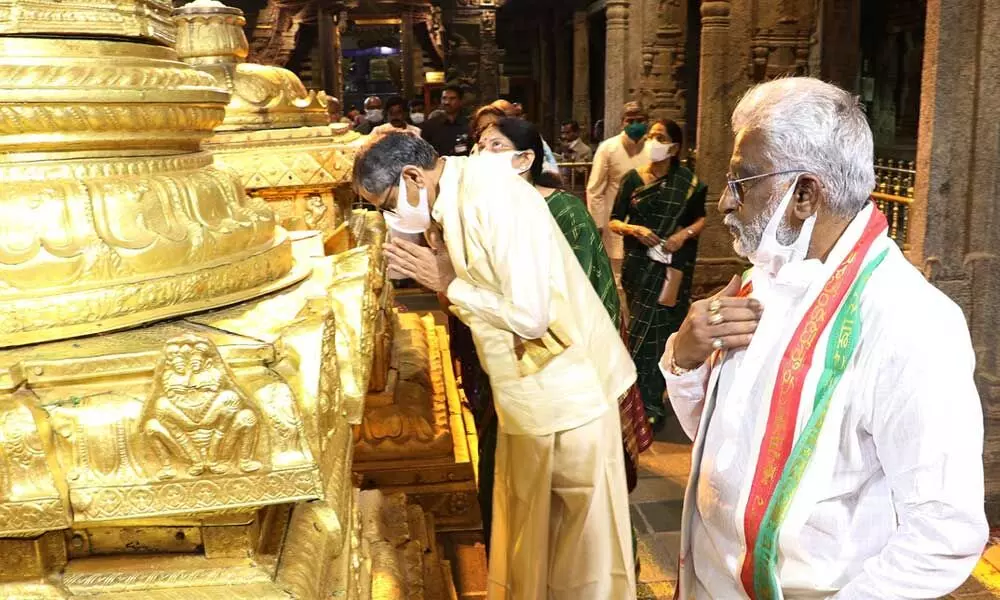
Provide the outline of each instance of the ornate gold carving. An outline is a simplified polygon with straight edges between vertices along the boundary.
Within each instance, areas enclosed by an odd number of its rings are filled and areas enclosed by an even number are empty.
[[[194,556],[177,556],[168,561],[152,561],[139,557],[118,558],[112,570],[93,570],[88,568],[92,559],[81,561],[78,566],[73,560],[62,577],[62,584],[75,596],[101,595],[133,591],[175,590],[176,598],[186,597],[180,588],[214,585],[222,581],[243,584],[270,584],[272,575],[266,570],[254,565],[247,560],[233,559],[221,559],[210,561]]]
[[[388,390],[368,395],[363,425],[355,430],[355,469],[362,474],[366,483],[387,491],[403,491],[443,525],[453,528],[473,528],[478,526],[480,517],[475,497],[474,447],[476,443],[474,430],[467,433],[466,419],[452,370],[445,327],[436,327],[432,317],[401,313],[394,324],[393,347]]]
[[[224,115],[222,108],[228,98],[212,78],[180,63],[174,50],[145,44],[91,40],[0,38],[0,77],[5,83],[0,95],[0,152],[4,153],[3,162],[67,157],[143,155],[197,151],[199,142],[208,137]],[[149,86],[156,86],[157,94],[149,95]]]
[[[373,335],[376,300],[373,295],[369,270],[371,264],[369,247],[360,247],[335,257],[335,276],[332,295],[337,327],[337,353],[340,366],[341,386],[348,423],[360,424],[371,368],[371,347]]]
[[[294,509],[286,541],[287,546],[275,579],[276,583],[296,598],[323,598],[332,587],[334,561],[344,545],[346,532],[340,516],[323,502],[297,505]]]
[[[0,348],[111,330],[242,300],[285,286],[303,276],[290,274],[293,257],[265,203],[247,198],[233,177],[211,167],[211,156],[197,152],[199,144],[221,120],[226,94],[213,86],[214,79],[177,61],[173,49],[120,41],[0,38],[0,76],[6,83],[0,94],[0,172],[5,184],[0,190],[0,207],[6,216],[0,249]]]
[[[161,0],[61,0],[0,0],[0,35],[12,35],[67,34],[139,38],[168,46],[174,42],[175,30],[170,18],[172,3]]]
[[[206,143],[206,148],[212,151],[218,164],[237,173],[245,187],[252,190],[305,186],[332,186],[349,183],[359,136],[354,131],[333,138],[330,127],[315,127],[304,129],[267,130],[250,133],[221,133]],[[277,190],[272,189],[271,194],[278,194]]]
[[[326,97],[318,98],[314,92],[306,90],[298,76],[283,68],[244,62],[250,49],[242,29],[246,22],[242,12],[214,0],[195,0],[174,11],[178,29],[177,49],[181,59],[212,75],[221,86],[225,86],[233,95],[227,108],[225,121],[218,127],[218,131],[296,127],[327,124]]]
[[[450,455],[453,448],[452,435],[450,431],[440,352],[433,317],[428,315],[422,318],[414,313],[401,313],[396,316],[389,381],[394,383],[386,393],[369,395],[363,424],[355,433],[356,445],[355,454],[358,461],[387,460]]]
[[[207,470],[214,474],[224,474],[230,471],[234,460],[242,473],[257,472],[263,464],[254,457],[259,435],[260,412],[237,384],[214,344],[208,339],[193,334],[168,340],[154,379],[153,393],[147,398],[141,427],[159,456],[162,466],[156,476],[161,480],[176,478],[175,461],[187,462],[187,472],[197,477]]]
[[[51,451],[47,442],[47,429],[39,427],[33,414],[22,397],[26,394],[0,396],[0,536],[11,537],[30,537],[45,531],[67,527],[69,523],[69,515],[63,494],[50,471]]]

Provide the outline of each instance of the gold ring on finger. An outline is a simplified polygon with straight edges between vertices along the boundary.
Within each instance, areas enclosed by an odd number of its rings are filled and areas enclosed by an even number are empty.
[[[712,348],[715,350],[720,350],[724,349],[725,344],[723,340],[720,338],[715,338],[712,342]]]
[[[718,313],[722,307],[722,303],[720,299],[713,299],[709,305],[709,312],[713,314]]]
[[[719,325],[723,323],[725,319],[721,312],[712,312],[709,317],[708,322],[709,324],[714,326]]]

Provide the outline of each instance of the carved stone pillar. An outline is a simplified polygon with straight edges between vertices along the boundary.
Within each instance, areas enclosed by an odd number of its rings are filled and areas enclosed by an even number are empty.
[[[446,3],[442,4],[447,34],[446,73],[448,81],[466,87],[471,96],[466,103],[481,104],[495,100],[499,94],[499,63],[502,53],[497,47],[496,34],[496,10],[503,4],[504,0],[458,0],[454,8]]]
[[[658,0],[656,12],[648,10],[643,13],[652,21],[643,24],[639,66],[638,91],[641,99],[653,118],[670,118],[686,129],[686,80],[685,61],[687,3],[668,0]]]
[[[1000,27],[1000,17],[991,0],[928,0],[921,94],[915,201],[911,209],[911,259],[922,267],[930,280],[964,308],[977,356],[976,378],[984,410],[986,434],[984,457],[988,517],[994,527],[1000,520],[1000,329],[1000,262],[996,253],[1000,245],[1000,203],[996,194],[1000,181],[996,166],[1000,160],[1000,138],[996,135],[1000,114],[1000,105],[995,100],[1000,94],[1000,37],[988,34]]]
[[[605,98],[605,137],[610,137],[620,132],[623,105],[627,100],[626,76],[629,10],[630,0],[608,0],[606,11],[606,75]]]
[[[572,92],[570,80],[572,70],[569,33],[571,35],[565,13],[560,11],[556,15],[554,33],[555,91],[554,95],[555,103],[552,123],[553,127],[550,140],[554,141],[558,140],[558,132],[562,121],[570,117],[572,110]]]
[[[731,130],[730,121],[734,93],[733,88],[745,81],[741,69],[735,67],[729,42],[731,33],[731,3],[727,1],[713,1],[703,0],[700,7],[702,28],[701,34],[699,85],[699,105],[697,123],[697,153],[696,168],[698,176],[709,188],[706,224],[699,241],[699,260],[695,271],[694,296],[702,296],[718,285],[727,281],[742,263],[732,252],[730,235],[714,205],[725,186],[725,176],[727,172],[734,140]]]
[[[573,17],[573,102],[572,112],[573,118],[579,123],[585,138],[589,140],[591,127],[590,83],[589,79],[590,65],[590,46],[588,14],[584,11],[576,11]]]
[[[496,35],[496,7],[483,6],[480,11],[479,27],[480,35],[479,62],[479,77],[478,84],[480,103],[491,102],[499,97],[499,64],[500,52],[497,46]],[[495,4],[502,4],[501,0]]]
[[[336,22],[337,16],[321,5],[318,9],[317,20],[318,42],[320,61],[320,78],[322,89],[329,94],[340,98],[336,91],[340,77],[339,68],[340,58],[339,37],[339,30]]]
[[[417,52],[416,45],[414,27],[414,16],[412,11],[408,8],[404,8],[401,15],[401,67],[402,95],[406,98],[413,97],[415,90],[415,76],[413,54]]]
[[[780,2],[763,2],[756,5],[753,13],[751,47],[749,70],[753,82],[760,82],[786,75],[808,75],[810,40],[815,20],[815,14],[812,0],[784,0]]]

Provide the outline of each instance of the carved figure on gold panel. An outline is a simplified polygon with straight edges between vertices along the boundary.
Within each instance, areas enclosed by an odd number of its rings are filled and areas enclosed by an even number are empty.
[[[324,218],[329,211],[322,197],[318,195],[310,195],[306,201],[306,206],[304,214],[304,220],[307,227],[312,230],[320,230],[323,226]]]
[[[227,473],[235,457],[242,472],[258,471],[263,464],[253,458],[259,435],[259,411],[239,388],[214,344],[206,338],[190,334],[171,339],[166,344],[154,381],[154,389],[144,408],[142,432],[149,437],[162,465],[157,475],[161,480],[176,477],[175,461],[180,460],[188,463],[187,472],[193,476],[201,475],[206,469],[215,474]]]

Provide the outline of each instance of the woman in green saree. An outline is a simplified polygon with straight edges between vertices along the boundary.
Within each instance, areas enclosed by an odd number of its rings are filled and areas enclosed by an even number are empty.
[[[681,165],[678,157],[683,143],[683,132],[671,119],[653,122],[647,134],[650,163],[627,173],[623,179],[609,225],[612,231],[624,237],[625,252],[621,281],[625,293],[629,322],[628,345],[638,373],[637,385],[648,417],[655,430],[662,427],[666,416],[665,383],[658,364],[669,336],[677,330],[688,311],[698,237],[704,225],[707,189],[690,170]]]

